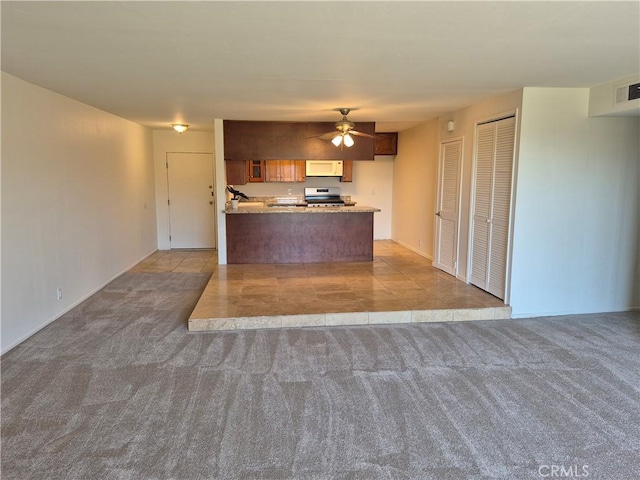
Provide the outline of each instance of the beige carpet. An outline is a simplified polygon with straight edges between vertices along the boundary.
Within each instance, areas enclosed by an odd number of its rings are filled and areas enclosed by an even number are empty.
[[[163,273],[127,273],[2,358],[2,479],[136,479],[539,479],[555,465],[599,479],[628,479],[640,477],[640,313],[458,323],[323,328],[188,334],[185,323],[207,280],[207,274]]]

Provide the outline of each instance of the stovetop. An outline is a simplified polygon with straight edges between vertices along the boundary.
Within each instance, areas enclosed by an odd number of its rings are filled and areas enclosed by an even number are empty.
[[[320,207],[343,206],[345,203],[340,196],[340,189],[337,187],[305,187],[305,201],[307,202],[307,206],[312,207]]]

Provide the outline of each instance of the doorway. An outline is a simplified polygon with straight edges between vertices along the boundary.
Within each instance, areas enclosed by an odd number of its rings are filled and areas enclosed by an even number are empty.
[[[166,161],[168,193],[169,219],[169,240],[171,249],[190,248],[216,248],[215,213],[215,201],[213,159],[212,153],[167,153]]]
[[[435,229],[434,261],[433,266],[455,276],[457,272],[458,248],[458,228],[460,184],[460,174],[462,158],[462,138],[451,141],[441,143],[438,171],[438,176]]]

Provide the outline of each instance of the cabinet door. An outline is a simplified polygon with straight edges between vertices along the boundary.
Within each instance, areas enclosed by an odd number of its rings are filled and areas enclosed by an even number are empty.
[[[294,163],[295,174],[294,179],[293,181],[298,182],[305,182],[306,180],[306,162],[303,160],[295,160]]]
[[[252,160],[247,162],[246,161],[247,175],[248,182],[255,183],[265,182],[265,165],[264,161],[260,160]]]
[[[304,182],[306,178],[306,166],[305,161],[297,160],[270,160],[265,162],[265,182]]]
[[[345,160],[343,163],[343,174],[341,178],[340,179],[341,182],[352,182],[353,180],[353,161],[349,160]]]
[[[280,169],[279,174],[280,172],[280,177],[279,181],[284,182],[294,182],[295,173],[294,169],[295,165],[293,160],[283,160],[278,162]]]
[[[398,135],[397,132],[392,132],[388,133],[375,133],[375,155],[397,155],[397,139]]]
[[[226,177],[227,177],[226,181],[228,185],[243,185],[247,183],[246,174],[246,166],[244,161],[225,161]]]
[[[279,162],[270,160],[271,161],[265,161],[265,182],[279,182]]]

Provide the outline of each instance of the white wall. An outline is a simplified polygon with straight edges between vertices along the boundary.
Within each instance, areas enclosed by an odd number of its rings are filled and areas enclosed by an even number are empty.
[[[398,145],[398,153],[394,162],[393,183],[393,198],[392,239],[402,245],[428,258],[433,260],[434,221],[437,179],[438,153],[438,124],[436,119],[427,123],[399,132]]]
[[[1,349],[5,352],[53,320],[156,249],[155,200],[151,131],[141,126],[2,73],[2,304]],[[56,288],[62,288],[63,298],[57,301]]]
[[[608,82],[604,84],[592,87],[589,94],[589,116],[611,116],[638,115],[640,108],[640,99],[619,103],[615,103],[615,95],[617,87],[631,84],[640,83],[640,74],[636,74],[619,80]]]
[[[638,246],[640,225],[639,182],[640,158],[638,137],[640,126],[638,118],[587,118],[589,89],[525,88],[523,95],[512,270],[511,301],[514,317],[584,313],[626,310],[634,306],[634,294],[638,300]]]
[[[488,99],[461,110],[442,115],[439,119],[439,142],[443,142],[453,138],[463,137],[463,153],[461,175],[461,182],[460,219],[458,249],[459,253],[457,277],[464,281],[468,281],[470,230],[471,200],[473,168],[475,130],[477,123],[498,118],[510,114],[518,115],[522,102],[522,89],[503,95]],[[455,128],[453,132],[447,132],[447,125],[448,121],[454,121]],[[517,171],[517,151],[515,162]],[[518,134],[516,131],[516,145]]]
[[[376,207],[382,211],[374,213],[374,240],[392,239],[391,231],[393,198],[393,175],[395,160],[395,156],[375,156],[374,162],[364,161],[353,161],[353,182],[340,184],[342,194],[351,196],[352,200],[356,201],[358,205]]]
[[[170,248],[169,235],[169,217],[167,171],[165,167],[166,163],[167,153],[214,153],[214,131],[188,131],[180,134],[173,130],[153,130],[153,144],[155,175],[156,207],[157,235],[158,250],[166,250]]]
[[[214,119],[214,152],[215,174],[216,203],[217,211],[217,227],[216,229],[217,235],[218,264],[223,265],[227,263],[226,235],[226,218],[223,212],[227,196],[226,187],[226,175],[224,159],[224,142],[223,119]]]

